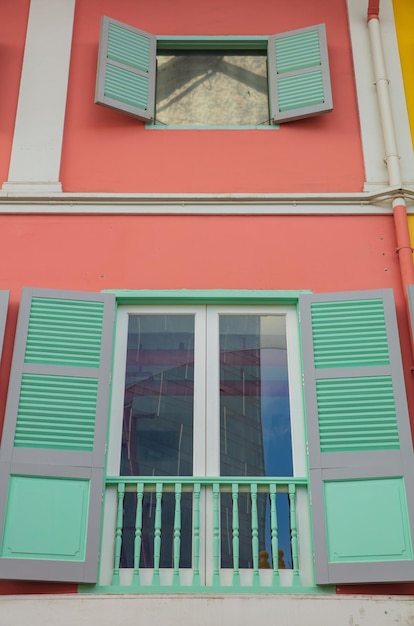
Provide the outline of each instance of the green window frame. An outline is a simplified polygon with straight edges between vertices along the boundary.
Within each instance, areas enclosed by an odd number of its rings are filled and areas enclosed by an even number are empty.
[[[108,17],[103,17],[101,23],[95,103],[124,112],[144,122],[153,122],[155,115],[156,50],[208,50],[220,49],[265,50],[267,54],[270,126],[327,112],[333,110],[326,32],[326,26],[322,24],[270,36],[252,37],[233,36],[189,37],[156,36]],[[151,127],[167,128],[155,125]]]

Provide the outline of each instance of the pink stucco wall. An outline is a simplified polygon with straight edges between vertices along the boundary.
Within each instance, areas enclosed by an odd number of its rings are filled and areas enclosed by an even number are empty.
[[[247,0],[195,2],[191,0],[176,0],[172,11],[170,0],[142,0],[138,3],[127,0],[77,0],[61,172],[61,179],[65,191],[82,191],[208,193],[322,191],[361,191],[364,178],[350,44],[345,0],[320,0],[311,3],[307,0],[257,0],[253,2]],[[143,123],[118,112],[95,105],[94,98],[100,19],[103,14],[155,34],[194,35],[267,35],[326,22],[333,90],[334,112],[285,125],[279,130],[148,130]]]

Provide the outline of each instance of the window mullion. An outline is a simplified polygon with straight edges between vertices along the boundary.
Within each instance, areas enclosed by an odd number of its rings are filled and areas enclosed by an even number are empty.
[[[206,459],[206,473],[210,476],[220,476],[220,365],[219,342],[219,313],[217,307],[208,307],[206,315],[206,371],[207,375],[206,380],[206,446],[207,450]]]

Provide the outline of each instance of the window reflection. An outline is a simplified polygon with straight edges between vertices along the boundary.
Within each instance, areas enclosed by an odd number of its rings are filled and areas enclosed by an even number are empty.
[[[165,53],[157,55],[156,120],[156,124],[171,125],[260,125],[269,123],[269,113],[267,71],[267,57],[263,51],[225,51],[175,52],[171,54]]]
[[[194,384],[194,317],[179,315],[130,315],[128,330],[127,356],[120,474],[128,476],[177,476],[192,475],[193,465],[193,406]],[[154,539],[155,493],[146,493],[143,500],[142,543],[140,567],[154,567]],[[126,493],[124,501],[124,520],[121,563],[123,567],[133,567],[137,498],[136,493]],[[162,529],[160,567],[173,567],[174,493],[163,494],[161,523]],[[183,493],[181,501],[181,567],[191,567],[192,549],[192,493]]]
[[[220,466],[222,476],[293,476],[285,317],[276,315],[259,316],[247,315],[243,316],[221,315],[220,320]],[[252,568],[251,530],[252,526],[250,496],[242,493],[238,496],[239,516],[239,551],[240,567]],[[233,568],[232,525],[232,494],[221,494],[221,567]],[[280,545],[284,552],[285,562],[290,560],[290,532],[288,499],[286,494],[278,494],[277,499],[279,538]],[[267,550],[270,554],[270,506],[268,494],[258,494],[259,551]]]

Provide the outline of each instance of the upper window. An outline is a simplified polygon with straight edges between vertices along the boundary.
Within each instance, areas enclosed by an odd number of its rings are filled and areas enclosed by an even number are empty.
[[[268,37],[158,37],[105,17],[102,20],[96,94],[96,102],[122,111],[160,127],[207,126],[236,126],[261,127],[305,117],[332,110],[332,104],[325,28],[324,24]]]

